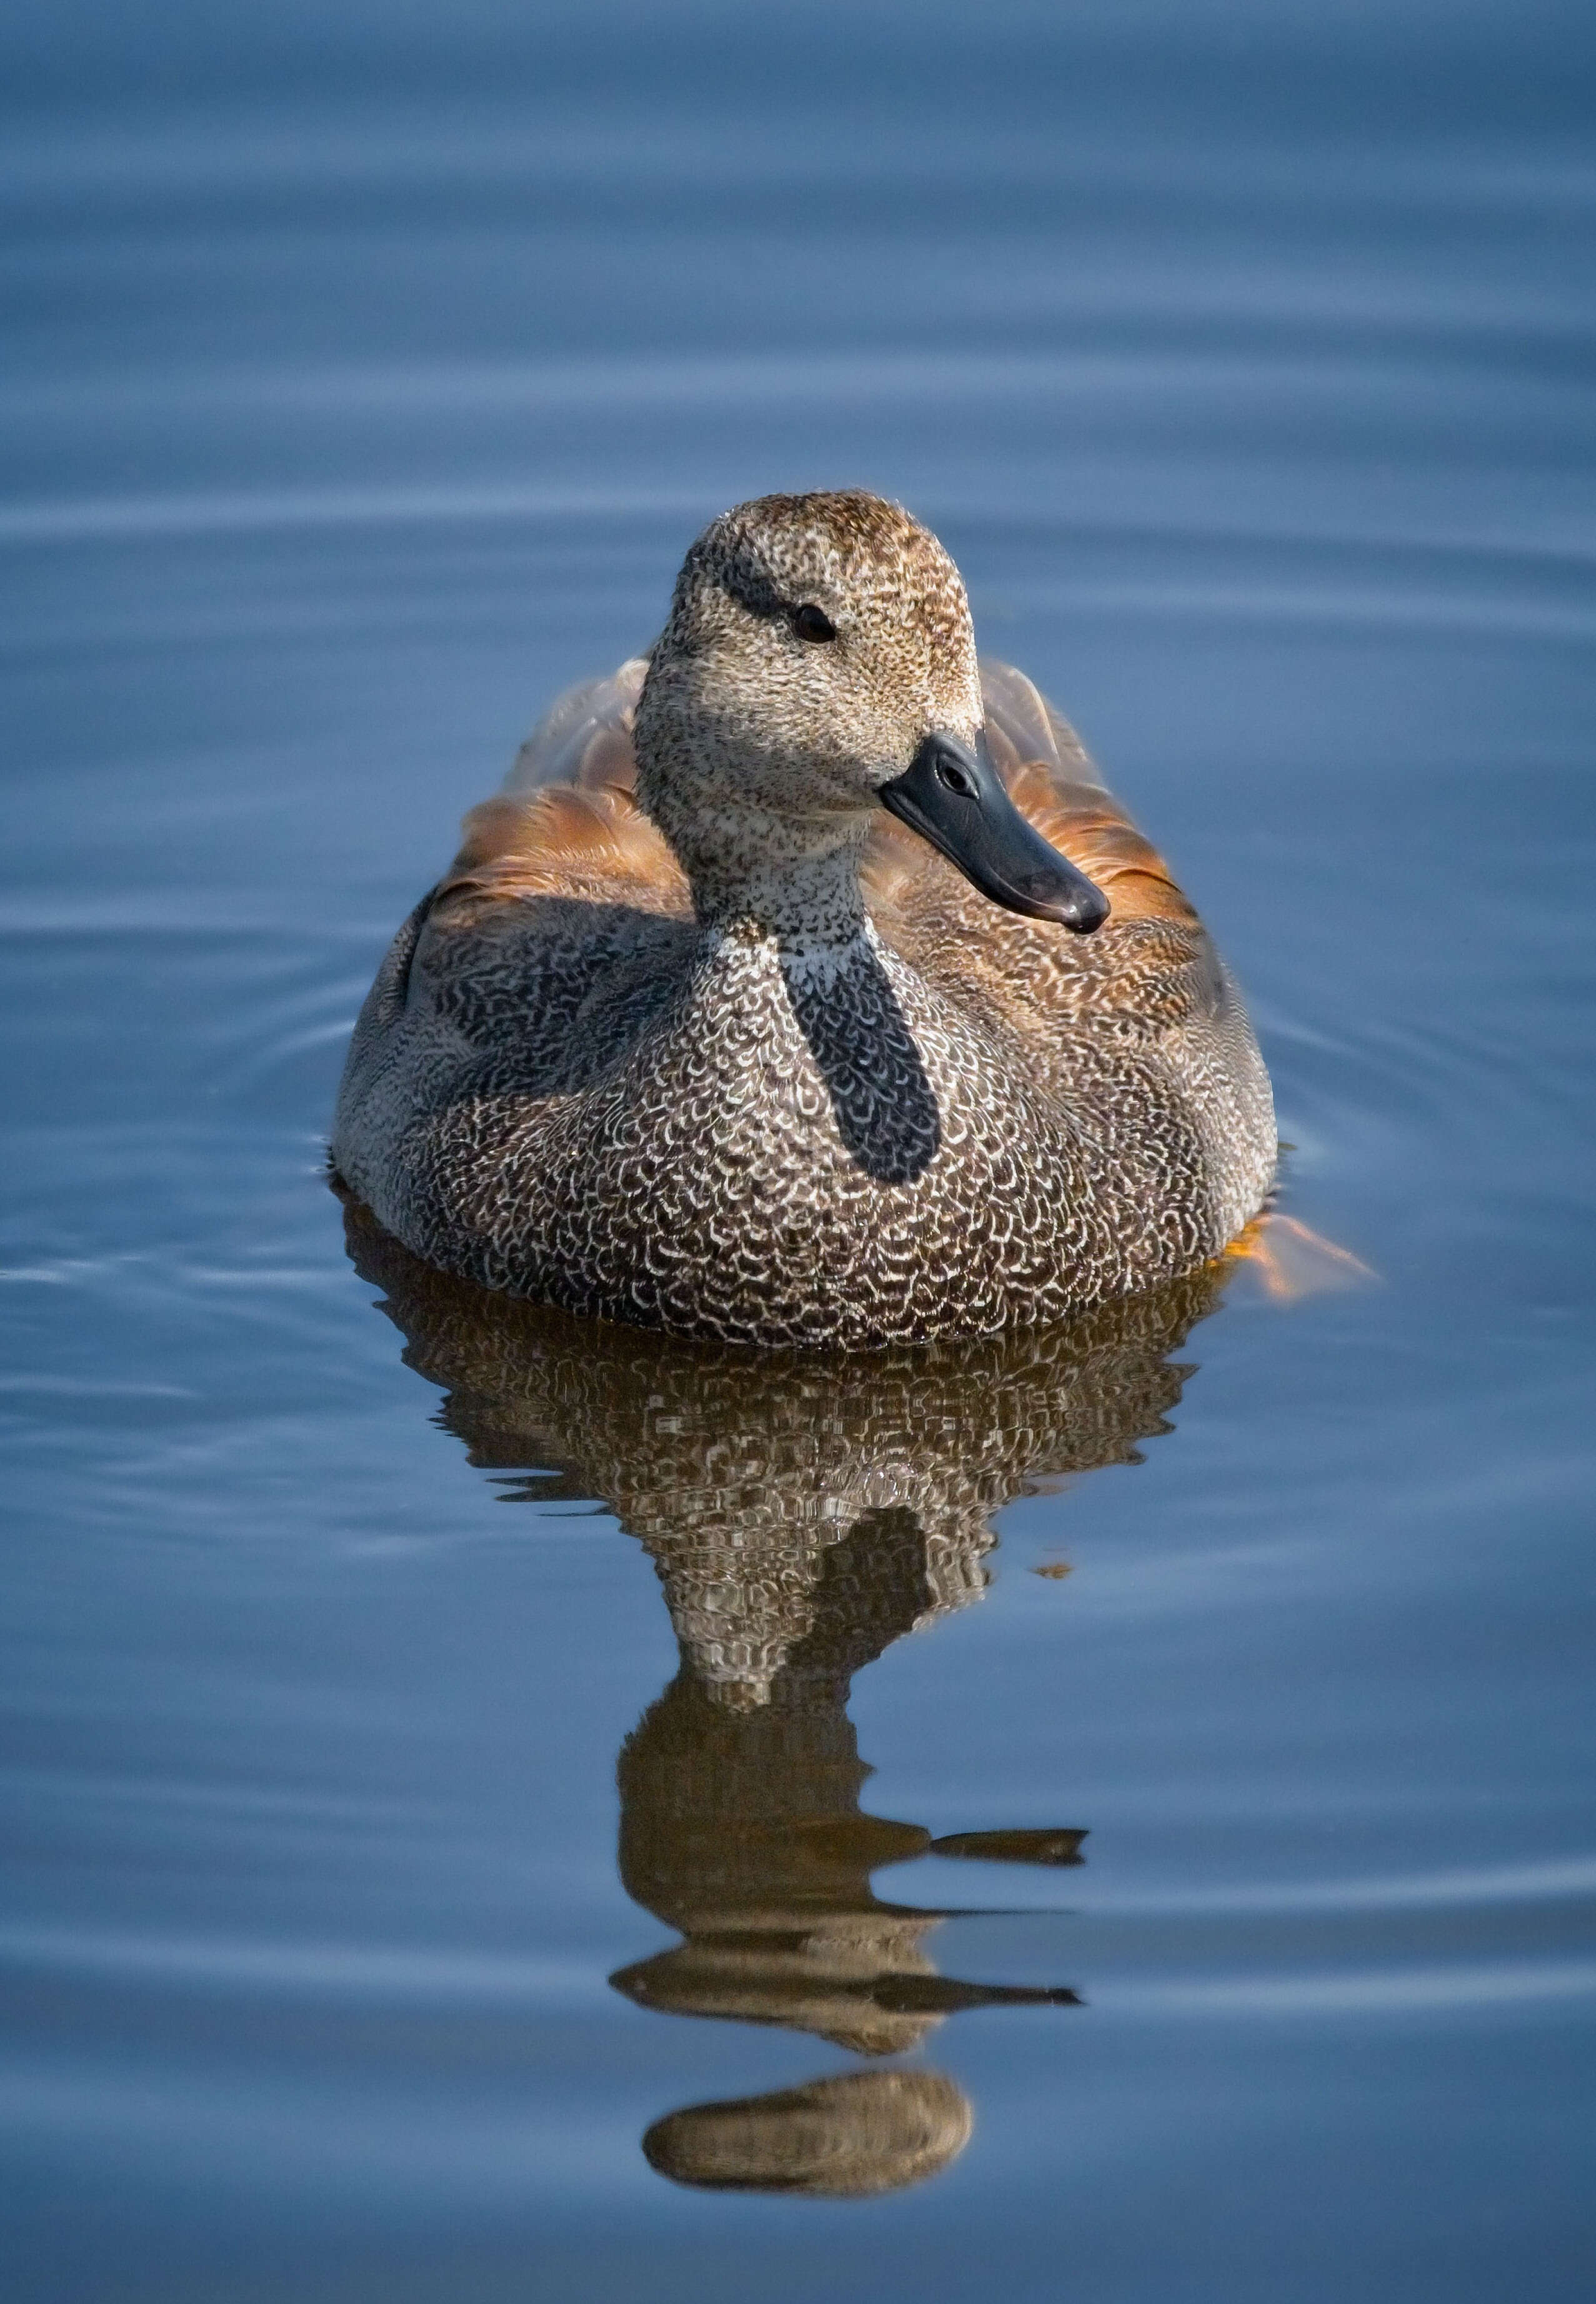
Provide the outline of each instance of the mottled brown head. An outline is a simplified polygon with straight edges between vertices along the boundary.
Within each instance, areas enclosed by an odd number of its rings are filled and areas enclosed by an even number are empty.
[[[899,506],[859,490],[760,497],[721,515],[689,549],[636,710],[637,797],[682,860],[702,916],[746,912],[797,934],[835,937],[863,923],[851,870],[883,803],[938,847],[994,901],[1075,927],[1095,927],[1107,904],[1015,811],[982,743],[982,699],[969,607],[958,572],[939,541]]]
[[[693,544],[678,580],[667,624],[654,650],[637,717],[639,800],[691,868],[705,846],[746,842],[771,861],[820,853],[866,834],[881,785],[907,770],[923,738],[940,726],[974,741],[982,716],[973,631],[961,578],[942,545],[899,507],[861,491],[762,497],[722,514]]]

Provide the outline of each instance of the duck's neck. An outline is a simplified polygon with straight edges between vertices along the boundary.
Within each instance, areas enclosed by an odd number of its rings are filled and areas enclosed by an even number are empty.
[[[724,857],[695,859],[688,868],[697,917],[705,928],[718,935],[775,944],[785,960],[825,961],[828,957],[839,959],[870,934],[858,876],[863,841],[860,835],[834,847],[783,856],[771,854],[768,841],[754,846],[747,861]]]

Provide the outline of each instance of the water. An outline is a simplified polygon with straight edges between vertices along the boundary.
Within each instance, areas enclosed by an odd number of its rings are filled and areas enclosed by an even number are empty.
[[[1596,574],[1594,42],[1583,11],[1357,4],[945,9],[197,10],[16,12],[3,35],[4,746],[5,1375],[4,2220],[8,2294],[56,2300],[969,2299],[1583,2299],[1596,2271],[1590,1154]],[[1279,1306],[1251,1271],[1051,1359],[1026,1350],[902,1370],[745,1370],[461,1307],[344,1224],[321,1154],[346,1029],[380,949],[552,693],[647,642],[687,538],[739,494],[849,480],[903,496],[961,560],[984,643],[1053,692],[1180,869],[1250,991],[1289,1142],[1285,1207],[1380,1275]],[[769,1705],[741,1713],[705,1692],[726,1618],[782,1652]]]

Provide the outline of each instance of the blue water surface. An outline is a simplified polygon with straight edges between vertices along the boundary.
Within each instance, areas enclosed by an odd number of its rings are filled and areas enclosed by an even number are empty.
[[[849,2298],[1100,2304],[1573,2303],[1596,2288],[1596,1563],[1592,1529],[1596,808],[1596,26],[1583,7],[1427,0],[1134,0],[747,10],[712,1],[131,8],[26,0],[0,26],[0,520],[7,735],[0,759],[4,1555],[0,2251],[18,2304],[648,2304]],[[1282,1208],[1378,1276],[1308,1249],[1289,1303],[1254,1271],[1072,1376],[980,1362],[916,1380],[739,1376],[466,1314],[346,1232],[323,1151],[347,1029],[382,948],[554,692],[648,644],[687,541],[723,504],[771,488],[857,483],[901,498],[941,533],[967,576],[981,643],[1052,693],[1178,868],[1249,991],[1288,1142]],[[793,1537],[813,1618],[763,1707],[705,1694],[702,1612],[753,1605],[714,1513],[754,1561],[818,1461],[860,1512],[834,1556]],[[1028,1418],[1051,1439],[980,1486],[993,1433]],[[775,2183],[799,2149],[831,2156],[833,2188]]]

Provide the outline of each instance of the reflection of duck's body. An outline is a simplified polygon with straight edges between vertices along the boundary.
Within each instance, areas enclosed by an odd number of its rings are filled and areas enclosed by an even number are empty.
[[[621,1876],[632,1897],[678,1933],[679,1943],[617,1973],[616,1988],[651,2011],[788,2026],[872,2058],[916,2048],[946,2014],[975,2005],[1073,2002],[1073,1992],[962,1981],[939,1973],[930,1944],[944,1912],[879,1899],[871,1874],[926,1855],[1064,1866],[1080,1861],[1078,1829],[932,1834],[861,1808],[866,1766],[846,1709],[851,1679],[896,1639],[980,1597],[994,1511],[1036,1481],[1134,1458],[1139,1440],[1164,1427],[1186,1372],[1167,1356],[1218,1300],[1225,1275],[1214,1268],[1058,1329],[846,1357],[830,1366],[800,1351],[759,1354],[597,1323],[484,1293],[422,1265],[350,1206],[350,1251],[407,1336],[409,1362],[448,1391],[442,1415],[482,1465],[528,1471],[527,1493],[602,1498],[654,1558],[680,1646],[681,1671],[626,1741],[619,1761]],[[920,2180],[948,2162],[970,2134],[969,2105],[942,2074],[899,2070],[853,2072],[760,2098],[687,2107],[654,2124],[644,2142],[653,2164],[681,2181],[840,2195],[872,2193]]]
[[[1240,1002],[1191,908],[1101,784],[1077,742],[1018,675],[991,667],[983,692],[962,585],[935,539],[874,497],[767,498],[716,521],[691,552],[641,691],[622,681],[577,730],[569,709],[506,797],[478,810],[457,866],[401,931],[361,1014],[341,1095],[334,1155],[346,1182],[418,1254],[498,1289],[678,1333],[767,1343],[858,1343],[978,1333],[1044,1322],[1191,1271],[1220,1250],[1261,1205],[1277,1150],[1269,1088]]]
[[[386,1309],[409,1338],[408,1361],[450,1393],[441,1413],[483,1467],[536,1469],[528,1494],[601,1498],[655,1561],[688,1666],[722,1707],[747,1710],[766,1702],[775,1676],[814,1629],[824,1580],[843,1681],[903,1631],[959,1606],[983,1590],[992,1513],[1034,1482],[1136,1459],[1138,1441],[1162,1429],[1186,1372],[1167,1359],[1193,1324],[1216,1307],[1229,1273],[1220,1265],[1054,1328],[844,1356],[832,1362],[798,1349],[763,1353],[572,1317],[548,1308],[492,1295],[426,1266],[350,1203],[345,1220],[359,1268],[387,1291]],[[915,1567],[883,1583],[885,1552],[856,1573],[827,1555],[853,1529],[897,1516],[908,1527]]]

